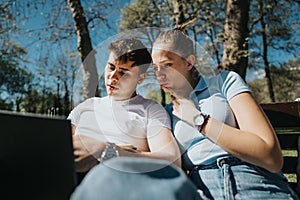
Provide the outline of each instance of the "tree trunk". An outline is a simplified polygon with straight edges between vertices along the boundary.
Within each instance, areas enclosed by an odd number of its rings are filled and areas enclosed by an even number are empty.
[[[227,69],[232,70],[236,72],[245,80],[246,75],[246,71],[248,64],[248,43],[249,31],[248,27],[249,13],[249,0],[227,0],[226,11],[226,19],[224,29],[224,49],[221,67],[221,70]]]
[[[174,12],[175,18],[175,23],[176,25],[180,25],[184,23],[185,21],[185,19],[183,11],[183,4],[182,0],[174,0],[173,3]]]
[[[275,102],[275,97],[273,87],[273,85],[270,73],[270,68],[268,58],[268,50],[267,37],[266,28],[266,24],[264,20],[264,5],[263,1],[260,1],[260,21],[262,29],[261,34],[262,34],[263,46],[263,58],[265,71],[265,75],[267,83],[269,93],[271,101],[274,102]]]
[[[88,26],[83,8],[81,4],[80,0],[67,0],[69,6],[75,23],[77,39],[78,46],[78,50],[80,54],[83,67],[84,76],[83,91],[82,96],[83,94],[83,99],[87,99],[87,98],[95,96],[97,90],[98,80],[98,75],[96,65],[95,55],[95,51],[93,51],[92,45],[89,33]]]

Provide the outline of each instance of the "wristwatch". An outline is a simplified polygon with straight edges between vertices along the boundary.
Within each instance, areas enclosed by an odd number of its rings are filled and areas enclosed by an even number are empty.
[[[195,127],[197,127],[199,131],[199,127],[201,127],[200,130],[201,133],[203,128],[203,127],[206,123],[209,117],[210,116],[202,113],[201,113],[197,115],[196,115],[193,120]]]
[[[102,153],[100,158],[99,161],[102,162],[103,162],[110,159],[114,157],[118,157],[119,156],[119,152],[115,143],[107,142],[106,145],[106,147]]]

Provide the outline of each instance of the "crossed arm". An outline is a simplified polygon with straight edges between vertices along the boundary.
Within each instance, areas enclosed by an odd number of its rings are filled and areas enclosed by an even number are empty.
[[[146,157],[150,158],[166,160],[181,168],[181,157],[179,149],[176,141],[173,136],[169,128],[162,127],[159,132],[151,137],[148,137],[147,140],[150,151],[148,152],[144,152],[137,150],[130,149],[127,147],[118,146],[119,156],[136,157]],[[105,148],[106,144],[104,141],[99,141],[89,137],[81,135],[74,135],[75,130],[76,126],[72,125],[73,139],[73,143],[75,159],[76,169],[77,172],[83,172],[87,171],[98,163],[97,157],[99,159],[102,153]]]

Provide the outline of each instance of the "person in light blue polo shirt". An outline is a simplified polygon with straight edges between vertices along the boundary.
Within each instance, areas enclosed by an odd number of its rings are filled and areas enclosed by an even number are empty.
[[[224,71],[212,77],[203,77],[198,75],[198,71],[195,66],[196,60],[193,41],[180,29],[162,31],[153,44],[152,56],[154,69],[162,90],[171,94],[172,103],[166,106],[172,119],[173,131],[182,152],[182,164],[191,179],[201,192],[203,199],[298,199],[296,193],[291,189],[281,171],[283,164],[283,159],[280,146],[274,131],[259,105],[253,97],[249,88],[237,73],[230,71]]]

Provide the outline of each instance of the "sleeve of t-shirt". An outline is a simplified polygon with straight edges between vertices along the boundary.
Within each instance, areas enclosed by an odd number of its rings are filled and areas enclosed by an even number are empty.
[[[89,106],[87,105],[91,103],[93,99],[91,98],[92,99],[87,99],[87,100],[77,105],[70,113],[67,118],[69,120],[71,120],[71,124],[72,124],[76,126],[77,126],[80,119],[81,114],[85,109],[85,107]]]
[[[222,85],[222,91],[223,93],[229,101],[232,97],[233,97],[243,92],[251,92],[251,91],[247,85],[241,77],[236,72],[230,71],[228,71],[221,74],[223,81],[224,81]]]
[[[150,135],[152,135],[158,132],[160,128],[165,127],[171,129],[171,125],[170,118],[167,112],[160,104],[154,103],[149,107],[148,114],[147,133],[148,137]]]
[[[80,107],[81,109],[81,104],[80,104],[76,106],[70,113],[67,118],[69,120],[71,120],[71,124],[75,125],[76,127],[80,118],[81,111]]]

